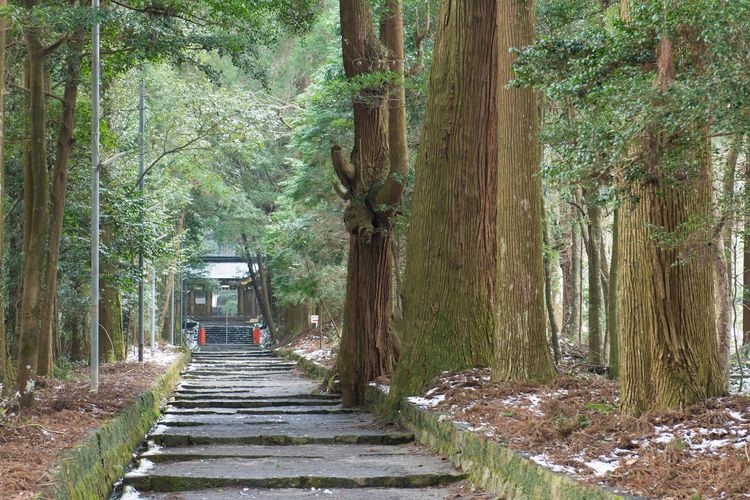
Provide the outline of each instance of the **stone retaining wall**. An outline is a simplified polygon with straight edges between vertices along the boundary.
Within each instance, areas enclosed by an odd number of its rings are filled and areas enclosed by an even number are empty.
[[[189,353],[184,353],[157,381],[153,387],[137,397],[134,403],[119,413],[117,417],[94,431],[85,442],[65,454],[55,468],[54,481],[53,485],[35,497],[40,498],[73,499],[105,499],[110,496],[113,483],[123,476],[125,468],[131,463],[134,449],[157,420],[160,414],[160,408],[165,397],[172,391],[189,359]]]
[[[532,461],[522,454],[472,432],[463,429],[453,422],[441,421],[439,415],[420,408],[410,403],[402,402],[399,421],[408,430],[414,434],[417,441],[428,446],[438,454],[449,459],[468,474],[470,482],[488,491],[508,499],[573,499],[577,500],[620,499],[632,498],[602,487],[582,484],[570,476],[555,472]],[[331,374],[329,370],[288,350],[279,350],[278,354],[297,361],[307,375],[322,380]],[[367,409],[377,414],[385,401],[386,395],[377,387],[372,385],[367,387],[365,398]]]

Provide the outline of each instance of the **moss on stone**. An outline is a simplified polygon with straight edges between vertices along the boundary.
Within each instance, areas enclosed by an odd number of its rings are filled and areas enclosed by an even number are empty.
[[[440,455],[448,458],[469,475],[469,481],[503,498],[514,499],[546,498],[551,499],[623,499],[627,497],[607,489],[579,483],[572,477],[552,471],[535,463],[522,455],[476,433],[463,430],[457,424],[440,420],[440,415],[426,411],[402,400],[400,408],[399,422],[408,430],[414,433],[417,441],[428,446]],[[376,387],[370,386],[366,392],[366,398],[369,410],[377,413],[386,400],[385,394]]]
[[[189,358],[189,354],[185,353],[165,374],[160,377],[152,388],[138,396],[135,402],[101,427],[93,431],[84,442],[64,455],[56,465],[53,485],[36,495],[37,498],[82,499],[107,498],[111,492],[114,482],[122,476],[126,467],[131,463],[133,451],[159,417],[161,402],[169,394],[176,383]]]

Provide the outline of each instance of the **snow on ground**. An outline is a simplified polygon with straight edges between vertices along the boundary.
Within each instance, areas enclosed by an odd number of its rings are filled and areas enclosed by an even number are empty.
[[[180,351],[175,347],[164,344],[157,344],[153,352],[148,346],[144,346],[144,362],[154,363],[161,366],[166,366],[172,364],[180,355]],[[128,362],[138,362],[138,351],[136,345],[135,349],[129,349],[127,359]]]

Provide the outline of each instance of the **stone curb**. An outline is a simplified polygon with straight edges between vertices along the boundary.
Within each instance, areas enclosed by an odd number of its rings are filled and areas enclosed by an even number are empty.
[[[280,348],[273,351],[278,356],[295,361],[302,370],[306,377],[319,381],[325,380],[331,376],[333,372],[329,369],[310,360],[300,355],[289,349]]]
[[[429,446],[434,452],[449,459],[468,474],[470,482],[504,498],[511,499],[533,499],[538,498],[588,500],[601,499],[615,500],[636,498],[602,487],[580,483],[570,476],[555,472],[532,461],[521,453],[504,447],[475,433],[462,429],[460,425],[447,421],[442,421],[441,416],[404,401],[401,404],[399,421],[408,431],[412,432],[419,443]],[[291,351],[280,349],[277,354],[298,362],[306,375],[318,379],[324,379],[331,371]],[[375,385],[368,385],[365,395],[366,409],[377,414],[387,395]]]
[[[468,474],[470,482],[506,499],[534,499],[538,498],[553,499],[630,499],[634,498],[600,486],[584,484],[567,475],[555,472],[532,461],[528,456],[500,445],[492,440],[462,428],[459,424],[441,419],[441,414],[434,413],[404,401],[400,408],[400,422],[406,429],[414,434],[417,441],[428,446],[439,455],[446,457]],[[375,411],[382,405],[386,397],[382,390],[374,386],[368,386],[366,396],[368,407]]]
[[[56,464],[53,485],[35,495],[35,498],[82,499],[108,498],[111,492],[113,483],[123,476],[125,469],[131,463],[134,449],[158,419],[162,403],[168,394],[172,391],[189,359],[189,353],[185,352],[156,382],[152,388],[139,395],[133,404],[121,411],[116,417],[97,429],[82,443],[66,453]]]

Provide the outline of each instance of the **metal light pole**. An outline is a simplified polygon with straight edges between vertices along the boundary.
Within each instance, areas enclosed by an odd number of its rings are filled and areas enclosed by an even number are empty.
[[[153,356],[155,350],[156,338],[156,271],[154,266],[152,264],[151,281],[151,308],[150,324],[151,328],[150,333],[150,349]]]
[[[143,363],[144,357],[144,345],[145,341],[144,334],[144,262],[143,251],[142,248],[139,252],[138,264],[139,274],[138,305],[138,361]],[[145,152],[145,113],[144,82],[142,78],[140,85],[139,120],[139,144],[140,148],[139,161],[139,187],[142,197],[144,190]],[[141,215],[144,209],[141,205]]]
[[[93,27],[92,32],[92,152],[91,156],[92,166],[92,204],[91,227],[91,278],[90,341],[90,391],[97,392],[99,384],[99,246],[99,174],[100,162],[99,153],[100,125],[99,121],[100,115],[99,109],[100,91],[100,30],[98,17],[99,5],[99,0],[92,0]]]
[[[170,295],[170,302],[169,323],[170,327],[169,332],[169,342],[173,347],[174,343],[175,307],[175,297],[176,281],[173,276],[173,284],[171,288]]]

